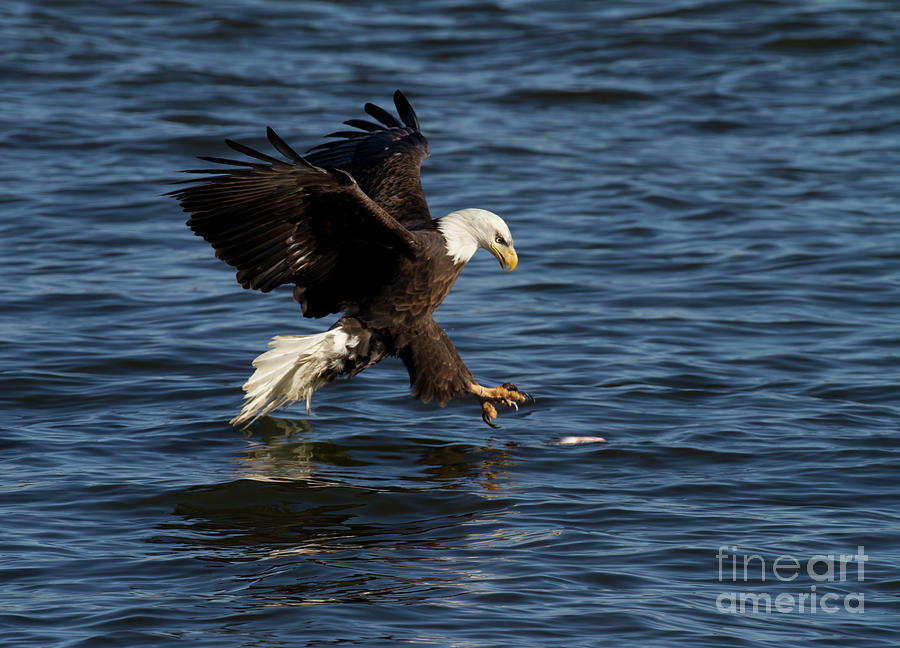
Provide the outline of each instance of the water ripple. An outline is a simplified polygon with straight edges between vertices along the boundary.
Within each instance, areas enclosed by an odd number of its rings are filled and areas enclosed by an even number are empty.
[[[0,266],[7,278],[0,327],[4,481],[0,488],[0,575],[6,643],[17,646],[326,645],[592,646],[604,641],[645,646],[896,645],[898,398],[898,231],[897,10],[884,1],[793,3],[784,0],[573,3],[448,0],[430,4],[200,2],[80,3],[11,1],[0,7],[3,168]],[[273,334],[313,332],[331,323],[303,321],[287,290],[264,295],[242,291],[162,193],[195,155],[220,155],[225,136],[263,146],[266,123],[304,149],[373,100],[384,104],[398,86],[412,97],[432,146],[423,179],[435,216],[469,204],[492,208],[510,221],[522,259],[515,274],[499,275],[492,258],[476,256],[437,315],[475,375],[486,382],[514,381],[537,396],[536,406],[501,414],[499,430],[482,427],[476,405],[425,406],[407,397],[407,371],[394,359],[316,395],[311,418],[298,406],[264,419],[245,434],[228,426],[252,360]],[[865,579],[732,582],[718,577],[717,552],[795,557],[806,569],[817,554],[853,554],[865,546]],[[820,594],[865,595],[865,612],[732,614],[719,611],[716,597],[734,591],[797,597],[816,585]],[[564,436],[603,436],[605,443],[556,445]]]

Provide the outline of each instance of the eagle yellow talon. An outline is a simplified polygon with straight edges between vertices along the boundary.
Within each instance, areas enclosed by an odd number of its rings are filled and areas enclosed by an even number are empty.
[[[519,391],[514,384],[507,383],[499,387],[489,388],[473,383],[470,387],[470,393],[474,394],[481,402],[482,418],[490,427],[498,427],[492,422],[497,416],[497,411],[493,404],[499,404],[513,408],[518,411],[518,403],[534,402],[534,398],[529,394]]]
[[[483,421],[491,427],[496,428],[497,426],[491,421],[497,417],[497,412],[495,407],[491,403],[487,401],[483,401],[481,405],[482,409],[482,417]]]

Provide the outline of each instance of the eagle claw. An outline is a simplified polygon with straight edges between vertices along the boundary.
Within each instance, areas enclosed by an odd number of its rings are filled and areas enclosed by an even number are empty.
[[[516,385],[512,383],[505,383],[499,387],[493,388],[487,388],[477,384],[473,384],[470,389],[471,393],[477,396],[481,402],[482,412],[482,420],[492,428],[499,427],[492,422],[497,416],[497,411],[493,404],[501,404],[518,410],[518,403],[534,403],[534,398],[530,394],[519,391]]]
[[[515,384],[511,383],[504,383],[501,387],[510,391],[516,392],[522,395],[526,399],[522,402],[525,404],[534,404],[535,400],[532,394],[525,392],[520,391]]]

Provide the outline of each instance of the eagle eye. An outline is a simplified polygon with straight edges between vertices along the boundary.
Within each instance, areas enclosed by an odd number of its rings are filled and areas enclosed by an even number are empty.
[[[501,245],[505,245],[505,241],[504,238],[500,235],[498,235],[494,238],[496,243]]]

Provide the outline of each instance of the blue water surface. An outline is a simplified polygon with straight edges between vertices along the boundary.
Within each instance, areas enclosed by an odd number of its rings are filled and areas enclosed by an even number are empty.
[[[3,311],[0,315],[0,520],[0,637],[14,647],[513,646],[896,646],[900,607],[900,436],[900,182],[900,8],[888,0],[648,0],[612,3],[445,0],[417,3],[156,0],[136,3],[11,0],[0,6],[0,109]],[[412,99],[432,150],[422,175],[434,216],[472,205],[501,213],[513,229],[521,265],[507,276],[487,253],[475,256],[437,315],[475,376],[486,385],[512,381],[538,397],[534,406],[501,413],[499,430],[486,428],[473,401],[440,408],[409,398],[406,369],[393,359],[315,395],[311,417],[299,406],[278,412],[244,433],[230,427],[251,362],[273,335],[323,331],[333,320],[303,320],[287,289],[264,295],[242,290],[163,192],[196,155],[224,155],[226,136],[263,148],[266,124],[304,151],[372,101],[387,106],[396,87]],[[601,436],[605,443],[557,445],[566,436]]]

